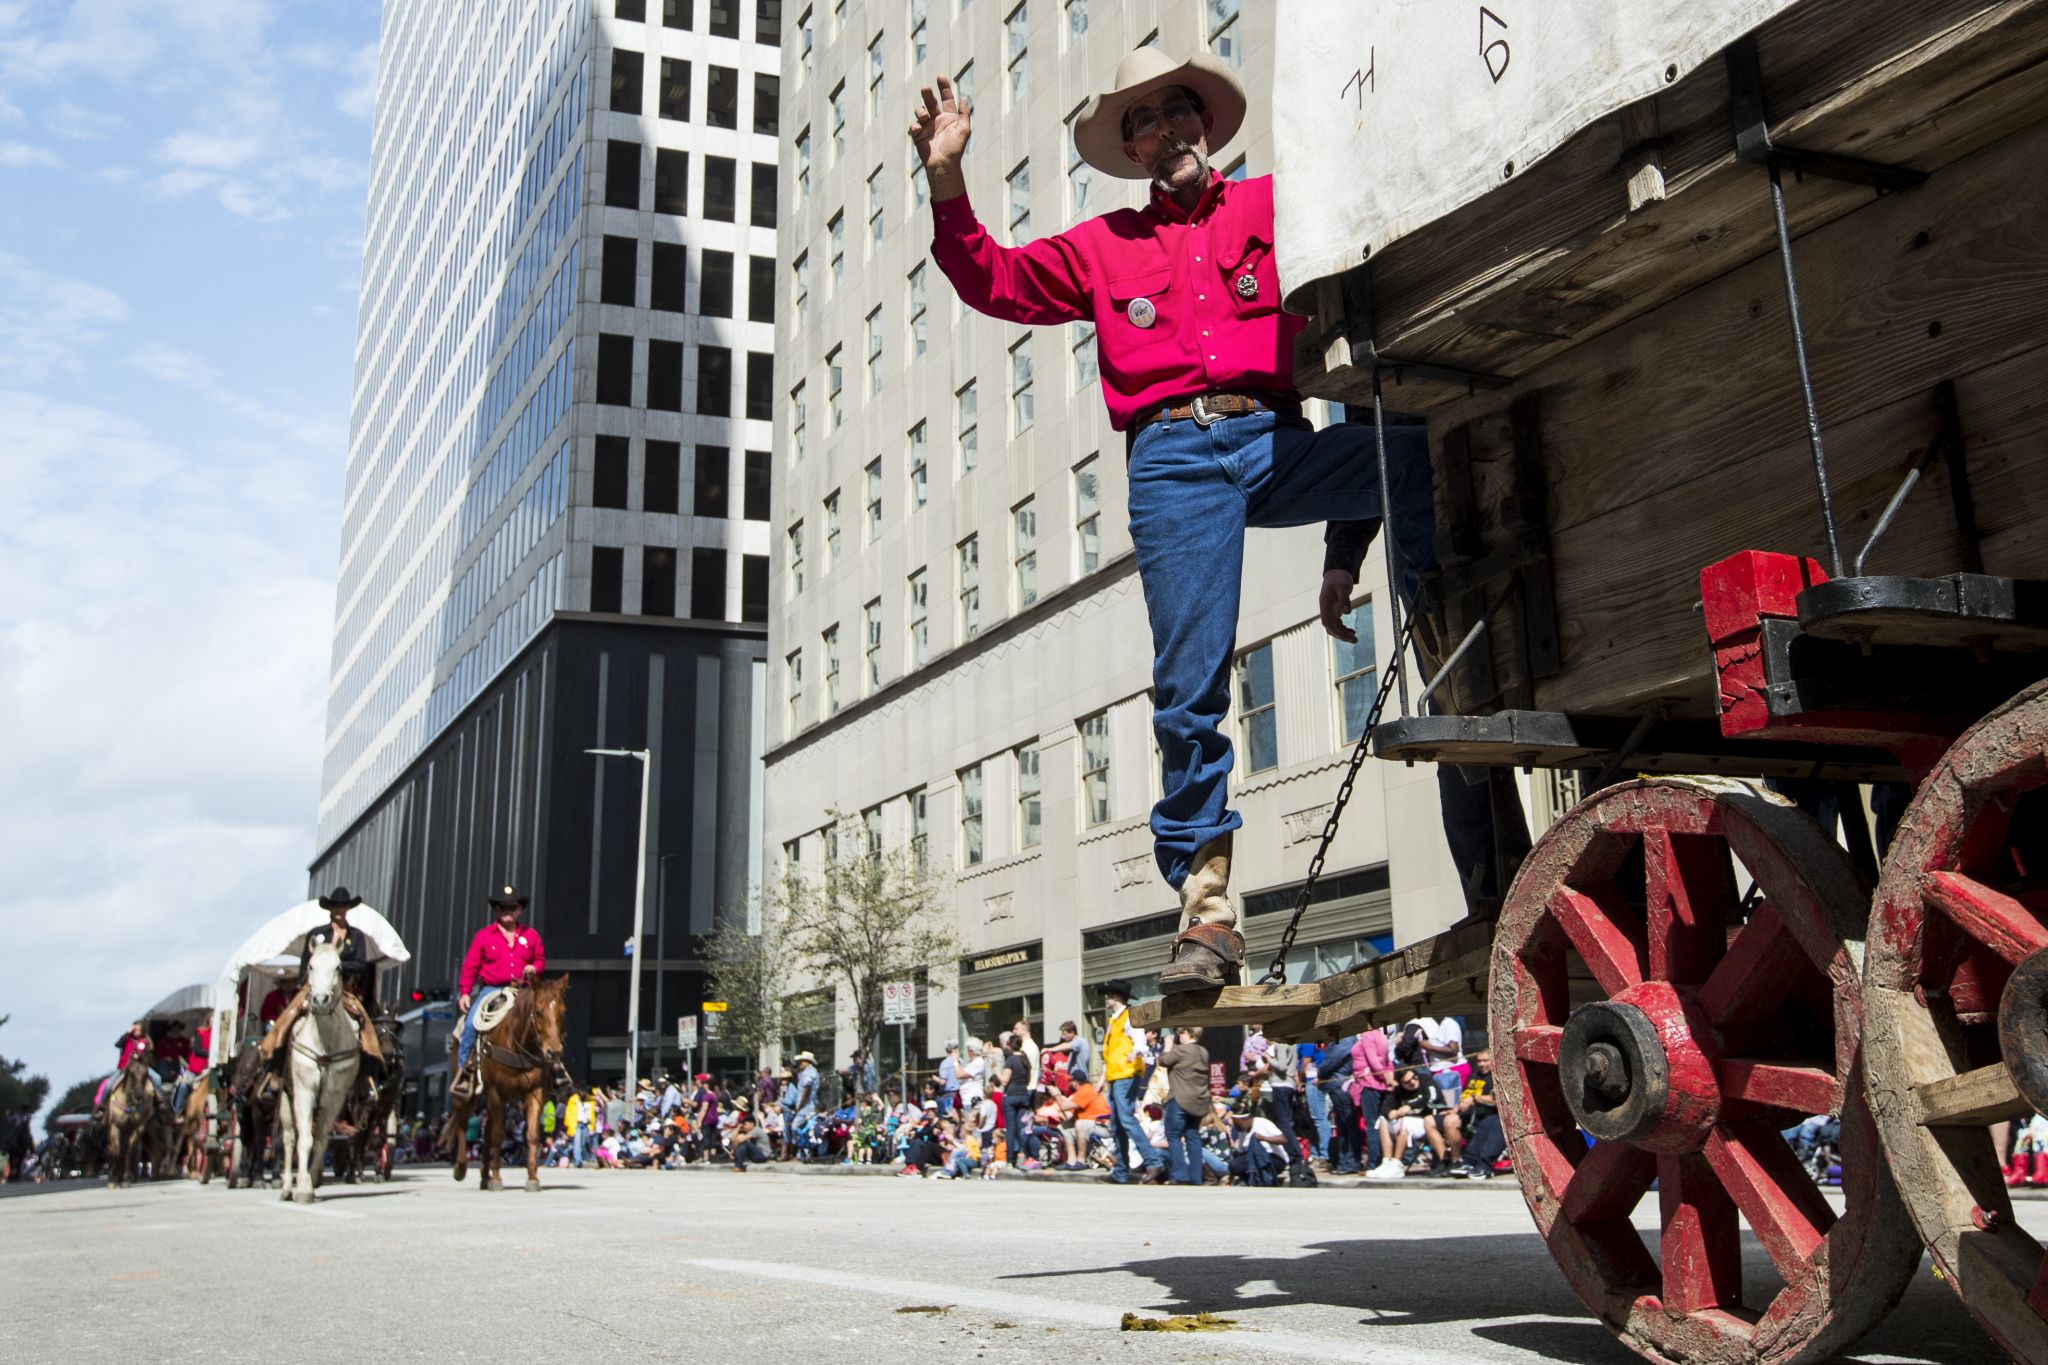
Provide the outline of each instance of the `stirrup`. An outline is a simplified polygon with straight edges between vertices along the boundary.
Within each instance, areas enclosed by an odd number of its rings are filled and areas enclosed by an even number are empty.
[[[1194,924],[1186,927],[1173,942],[1171,960],[1161,974],[1159,988],[1163,995],[1241,984],[1245,946],[1243,937],[1231,927],[1220,925]]]

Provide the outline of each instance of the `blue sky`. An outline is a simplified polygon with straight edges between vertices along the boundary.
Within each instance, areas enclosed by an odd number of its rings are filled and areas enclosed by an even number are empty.
[[[64,1087],[110,1065],[124,1023],[170,990],[212,976],[249,927],[303,897],[317,795],[375,72],[378,5],[365,0],[0,0],[0,934],[0,1050]]]

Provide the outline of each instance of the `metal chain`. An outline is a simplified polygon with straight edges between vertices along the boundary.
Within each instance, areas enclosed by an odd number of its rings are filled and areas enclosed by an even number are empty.
[[[1394,666],[1381,680],[1380,686],[1348,764],[1292,912],[1271,965],[1258,984],[1286,984],[1285,960],[1293,946],[1304,914],[1308,907],[1358,775],[1368,755],[1370,741],[1397,680],[1403,673],[1409,640],[1413,632],[1415,619],[1412,614],[1402,627],[1393,655]]]

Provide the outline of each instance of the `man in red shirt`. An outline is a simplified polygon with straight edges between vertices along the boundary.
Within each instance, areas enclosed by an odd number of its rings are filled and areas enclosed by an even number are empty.
[[[471,941],[460,970],[458,1003],[463,1012],[458,1055],[458,1073],[450,1090],[454,1098],[464,1101],[474,1093],[475,1077],[470,1063],[477,1035],[475,1020],[484,1000],[504,989],[536,978],[545,968],[544,948],[538,931],[520,923],[530,898],[516,887],[507,883],[491,893],[489,900],[494,922],[479,929]]]
[[[961,169],[972,111],[943,76],[924,96],[909,132],[929,179],[935,226],[933,257],[966,303],[989,316],[1025,324],[1094,323],[1103,393],[1114,428],[1126,433],[1131,533],[1154,639],[1154,725],[1161,756],[1164,793],[1151,818],[1158,869],[1181,896],[1184,924],[1159,988],[1169,994],[1237,980],[1245,951],[1227,889],[1233,832],[1243,822],[1226,802],[1232,743],[1225,732],[1246,528],[1328,524],[1319,616],[1331,636],[1354,640],[1345,622],[1364,554],[1382,515],[1373,427],[1338,425],[1317,432],[1304,417],[1292,377],[1292,343],[1307,321],[1280,311],[1271,178],[1227,180],[1210,165],[1209,154],[1237,134],[1246,97],[1228,64],[1202,53],[1182,64],[1147,46],[1120,61],[1113,91],[1090,99],[1073,123],[1080,158],[1111,176],[1150,181],[1149,203],[1086,221],[1063,233],[1009,249],[996,244],[974,218]],[[1432,559],[1433,516],[1424,429],[1406,424],[1387,429],[1390,487],[1407,594]]]

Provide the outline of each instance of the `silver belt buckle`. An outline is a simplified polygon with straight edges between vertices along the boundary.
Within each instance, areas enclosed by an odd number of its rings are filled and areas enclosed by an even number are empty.
[[[1198,395],[1193,400],[1191,406],[1191,415],[1198,427],[1205,429],[1221,418],[1221,414],[1211,414],[1206,403],[1206,395]]]

